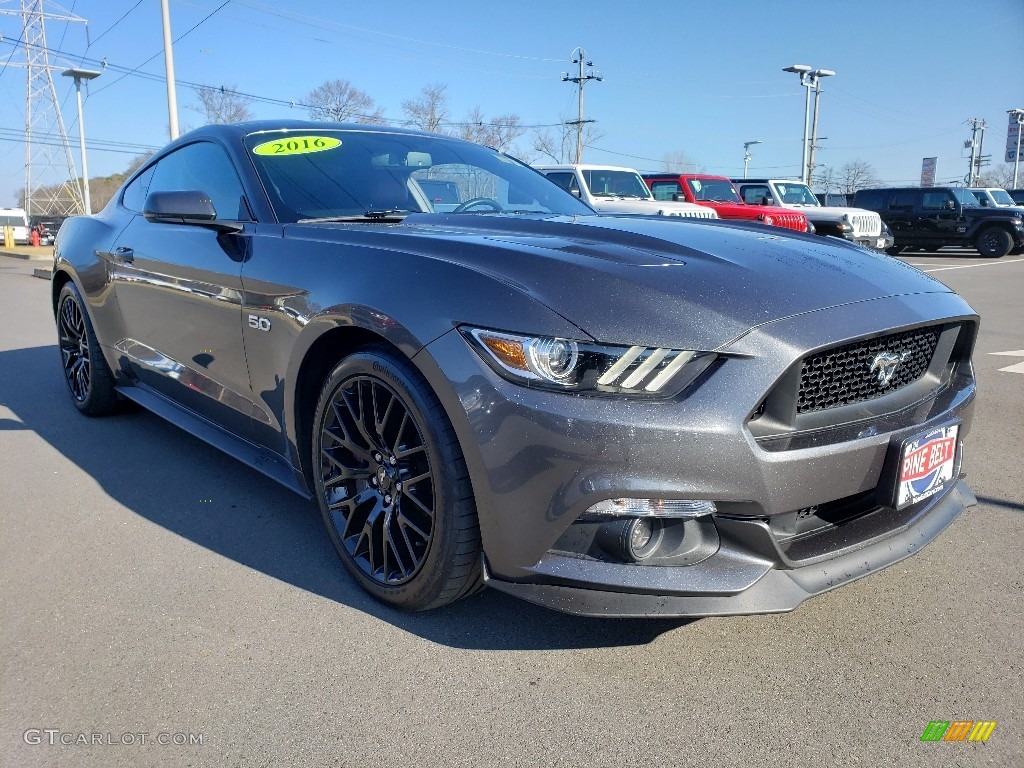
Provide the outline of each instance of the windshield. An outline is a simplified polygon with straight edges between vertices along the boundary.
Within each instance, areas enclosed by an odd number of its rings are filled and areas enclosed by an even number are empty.
[[[592,215],[594,211],[538,173],[510,157],[478,145],[441,137],[379,131],[343,130],[311,127],[307,130],[269,131],[247,135],[244,144],[281,223],[320,219],[392,218],[415,212],[492,212]]]
[[[951,191],[961,205],[969,207],[980,207],[980,203],[974,194],[969,189],[963,188],[952,188]]]
[[[777,191],[777,196],[782,203],[788,205],[805,205],[809,206],[820,207],[820,203],[807,186],[801,183],[779,182],[774,185]]]
[[[998,206],[1015,206],[1016,204],[1010,196],[1008,192],[1002,189],[990,189],[989,193],[995,201]]]
[[[651,199],[651,193],[637,171],[623,170],[597,169],[584,169],[582,173],[591,194],[596,197],[630,197],[644,199]]]
[[[742,202],[732,183],[726,180],[702,179],[688,179],[687,183],[693,193],[694,199],[698,202],[721,202],[738,203]]]

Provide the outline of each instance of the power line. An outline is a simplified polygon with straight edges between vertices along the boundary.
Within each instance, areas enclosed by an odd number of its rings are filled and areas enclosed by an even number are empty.
[[[143,2],[143,0],[138,0],[134,6],[127,11],[95,39],[88,42],[85,53],[87,53],[90,47],[115,28]]]
[[[94,95],[119,82],[127,76],[136,72],[142,67],[149,63],[163,53],[163,48],[155,54],[130,71],[118,78],[93,92]],[[232,1],[226,0],[224,2],[186,32],[176,38],[171,45],[175,44],[187,36],[226,6]]]
[[[312,26],[319,29],[326,25],[390,38],[404,42],[408,42],[460,51],[472,54],[533,61],[555,62],[563,60],[559,58],[538,57],[481,50],[403,36],[391,33],[341,23],[333,20],[306,14],[285,11],[250,0],[237,0],[238,4],[250,7],[268,14],[287,19],[303,25]]]

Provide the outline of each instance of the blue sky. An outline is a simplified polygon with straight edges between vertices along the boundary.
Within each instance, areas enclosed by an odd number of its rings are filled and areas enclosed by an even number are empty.
[[[173,47],[179,80],[212,85],[233,84],[241,91],[287,102],[302,99],[326,79],[344,79],[373,96],[389,118],[401,119],[401,100],[415,98],[425,84],[446,83],[453,120],[478,106],[486,117],[515,112],[527,126],[550,124],[576,115],[575,87],[560,81],[574,47],[582,46],[604,79],[586,86],[585,111],[603,135],[583,159],[659,171],[666,153],[683,152],[710,172],[741,176],[743,142],[758,139],[749,175],[797,176],[800,164],[805,94],[796,76],[780,70],[795,63],[837,71],[822,83],[818,162],[836,167],[853,160],[869,161],[886,183],[916,183],[923,156],[938,156],[937,179],[962,179],[968,168],[963,142],[969,137],[968,118],[988,120],[984,151],[999,162],[1006,139],[1007,108],[1024,107],[1024,0],[858,0],[823,2],[760,1],[627,3],[596,0],[586,3],[524,0],[514,3],[389,0],[383,3],[312,0],[171,0],[172,34],[181,38]],[[69,10],[88,20],[90,45],[83,24],[47,23],[47,38],[54,64],[90,67],[105,58],[110,66],[90,87],[84,106],[87,141],[100,143],[88,151],[91,177],[122,171],[138,146],[162,146],[168,139],[159,0],[64,0],[61,6],[44,0],[47,12]],[[0,206],[14,205],[16,190],[24,185],[24,126],[25,80],[19,16],[0,15],[0,68],[0,105]],[[56,84],[78,163],[76,114],[71,81],[56,74]],[[179,119],[184,128],[201,123],[194,90],[178,85]],[[250,106],[257,118],[304,118],[304,109],[257,101]],[[0,10],[20,9],[20,0],[0,0]],[[134,69],[153,56],[136,74],[124,76],[113,68]],[[528,134],[517,142],[525,156],[530,143]]]

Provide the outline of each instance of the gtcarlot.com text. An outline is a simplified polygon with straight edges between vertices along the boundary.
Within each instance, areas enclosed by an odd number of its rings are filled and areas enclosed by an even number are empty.
[[[205,734],[194,732],[127,732],[69,731],[58,728],[31,728],[23,731],[23,741],[29,745],[68,746],[147,746],[151,745],[166,746],[200,746],[204,744]]]

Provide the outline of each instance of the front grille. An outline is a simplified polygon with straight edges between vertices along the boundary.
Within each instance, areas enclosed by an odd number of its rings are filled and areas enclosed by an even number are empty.
[[[877,236],[881,234],[881,218],[876,214],[857,214],[852,216],[852,224],[854,228],[854,235],[858,237],[867,236]]]
[[[818,411],[871,399],[892,392],[917,380],[928,370],[941,332],[941,327],[933,326],[888,335],[832,348],[804,358],[802,362],[797,413]],[[887,352],[901,359],[889,380],[883,383],[879,356]]]
[[[806,228],[805,217],[801,214],[777,214],[773,213],[771,216],[775,225],[800,232],[805,232]]]

